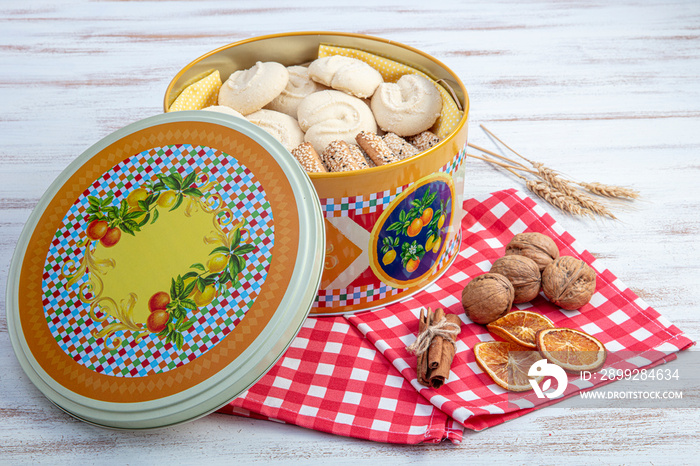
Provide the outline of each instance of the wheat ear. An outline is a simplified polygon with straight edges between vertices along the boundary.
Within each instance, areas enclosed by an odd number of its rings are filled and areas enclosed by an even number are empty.
[[[592,193],[603,197],[633,200],[639,198],[639,192],[633,189],[619,186],[605,184],[596,182],[590,183],[577,182],[577,184]]]
[[[539,177],[556,190],[571,198],[575,202],[579,204],[583,209],[601,216],[606,216],[612,219],[617,219],[607,206],[585,194],[575,187],[572,182],[561,177],[553,170],[539,163],[532,164],[537,171]]]
[[[591,211],[584,209],[569,196],[551,187],[547,182],[531,180],[514,170],[524,171],[538,176],[538,173],[523,167],[510,165],[485,157],[481,157],[467,153],[466,155],[476,159],[482,160],[491,163],[508,171],[525,182],[527,189],[553,206],[563,211],[574,215],[587,216],[593,217]]]

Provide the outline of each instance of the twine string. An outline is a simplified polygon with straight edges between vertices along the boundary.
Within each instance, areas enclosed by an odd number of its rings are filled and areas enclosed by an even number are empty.
[[[418,356],[426,352],[435,336],[440,336],[446,341],[450,342],[453,346],[456,345],[454,339],[449,336],[455,337],[461,331],[457,324],[449,322],[443,317],[440,321],[433,325],[428,326],[423,332],[418,335],[416,341],[406,348],[406,350]]]

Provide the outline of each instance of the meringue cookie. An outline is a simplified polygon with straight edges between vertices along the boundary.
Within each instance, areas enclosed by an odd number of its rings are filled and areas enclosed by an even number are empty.
[[[395,83],[381,83],[371,100],[371,108],[378,124],[384,131],[395,133],[400,136],[411,136],[428,129],[432,126],[440,115],[442,107],[442,99],[440,94],[433,83],[423,76],[417,75],[404,75]]]
[[[338,90],[351,94],[357,97],[364,98],[372,96],[379,85],[383,82],[383,78],[379,72],[363,61],[353,58],[335,55],[320,58],[312,62],[309,66],[309,76],[314,80],[332,88]]]
[[[287,68],[289,75],[289,80],[286,86],[279,95],[263,108],[285,113],[293,117],[297,117],[297,109],[301,101],[308,95],[312,93],[327,89],[326,87],[314,81],[309,77],[308,68],[301,66],[291,66]]]
[[[362,100],[339,91],[327,90],[310,94],[300,104],[297,112],[299,124],[302,130],[306,132],[304,139],[312,144],[317,152],[321,153],[332,141],[341,140],[349,144],[354,144],[356,135],[361,131],[376,132],[377,126],[371,110]]]
[[[223,106],[219,105],[217,106],[209,106],[200,110],[206,111],[210,111],[222,113],[241,118],[246,119],[242,114],[228,106]]]
[[[264,109],[245,116],[248,120],[266,131],[276,139],[281,142],[284,147],[291,152],[291,151],[304,142],[304,133],[302,132],[296,119],[283,113]]]
[[[275,62],[258,62],[248,70],[241,70],[234,72],[220,88],[218,99],[218,104],[228,106],[246,115],[259,110],[278,96],[287,85],[289,78],[289,73],[283,65]]]

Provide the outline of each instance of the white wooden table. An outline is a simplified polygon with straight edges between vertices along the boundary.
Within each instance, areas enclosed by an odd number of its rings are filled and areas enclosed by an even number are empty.
[[[619,222],[579,220],[542,205],[631,288],[696,341],[700,336],[700,185],[700,1],[648,2],[569,1],[475,2],[353,1],[340,5],[319,1],[101,2],[32,0],[20,2],[4,0],[0,6],[0,302],[0,463],[181,463],[326,462],[359,463],[560,463],[569,462],[644,463],[698,463],[700,409],[572,409],[561,403],[480,433],[466,432],[462,445],[392,446],[333,436],[291,426],[215,414],[189,424],[151,432],[112,432],[78,422],[51,405],[26,378],[12,351],[8,335],[4,299],[9,262],[23,224],[49,183],[81,152],[102,137],[131,122],[162,111],[162,95],[172,76],[189,61],[216,47],[247,37],[292,30],[336,30],[373,34],[415,46],[441,59],[461,76],[471,95],[470,142],[494,148],[478,125],[483,123],[521,152],[577,178],[631,186],[642,192],[643,199],[619,214]],[[515,186],[524,189],[518,180],[479,161],[468,160],[467,197]]]

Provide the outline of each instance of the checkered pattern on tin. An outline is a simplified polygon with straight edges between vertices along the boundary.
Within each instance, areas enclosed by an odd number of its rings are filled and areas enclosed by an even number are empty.
[[[445,253],[441,257],[440,261],[437,267],[438,271],[442,269],[455,255],[461,243],[462,234],[461,229],[454,239],[450,242],[446,248]]]
[[[256,297],[267,275],[274,241],[274,224],[269,204],[262,188],[250,171],[232,156],[212,148],[188,145],[171,145],[143,151],[116,165],[97,180],[80,196],[66,214],[61,228],[57,231],[46,259],[42,285],[44,310],[49,328],[60,347],[77,362],[97,372],[115,376],[143,376],[167,371],[194,359],[212,348],[236,327]],[[151,334],[138,342],[128,333],[118,332],[115,336],[123,339],[122,345],[113,351],[106,350],[104,341],[93,336],[104,325],[89,318],[87,305],[78,299],[77,292],[81,284],[87,282],[87,276],[82,277],[74,286],[66,290],[67,280],[61,272],[71,273],[84,257],[84,248],[78,247],[87,226],[85,211],[89,205],[87,196],[104,197],[114,195],[115,203],[126,197],[130,192],[155,178],[156,174],[170,172],[174,170],[185,176],[194,170],[209,174],[210,180],[217,183],[215,190],[234,214],[234,218],[246,218],[248,231],[257,249],[248,255],[246,268],[239,277],[241,283],[239,287],[221,295],[208,306],[199,310],[197,323],[184,335],[184,344],[180,350]],[[113,321],[109,315],[105,323]]]
[[[369,285],[342,289],[324,290],[319,290],[313,306],[319,308],[362,304],[395,295],[405,290],[401,289],[397,289],[383,283],[379,286]]]
[[[378,207],[382,209],[409,187],[413,183],[397,188],[395,192],[389,191],[369,194],[366,201],[363,196],[357,196],[338,199],[327,198],[321,199],[322,209],[325,217],[349,216],[349,212],[359,215],[375,212]],[[398,294],[404,290],[394,288],[382,283],[378,288],[372,285],[344,289],[320,290],[313,305],[315,307],[329,307],[362,304]],[[457,170],[464,160],[467,147],[466,144],[453,160],[439,170],[451,174]],[[446,248],[447,254],[443,255],[440,263],[433,274],[438,273],[454,255],[461,242],[455,239]]]
[[[362,304],[393,296],[405,291],[405,289],[397,289],[383,283],[379,286],[369,285],[342,289],[322,290],[318,291],[313,307],[321,308]],[[461,231],[457,238],[453,239],[447,246],[446,251],[440,262],[431,275],[433,276],[441,272],[455,254],[461,242]]]
[[[461,165],[465,159],[468,147],[466,143],[455,158],[451,161],[441,168],[439,171],[444,172],[449,174],[453,174]]]
[[[341,198],[340,199],[326,198],[321,199],[321,206],[324,217],[334,217],[347,216],[351,213],[355,215],[361,215],[383,210],[383,206],[387,205],[403,191],[408,185],[399,187],[394,190],[388,190],[364,196],[361,195]]]

